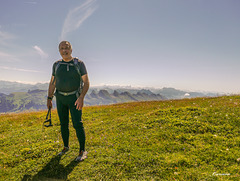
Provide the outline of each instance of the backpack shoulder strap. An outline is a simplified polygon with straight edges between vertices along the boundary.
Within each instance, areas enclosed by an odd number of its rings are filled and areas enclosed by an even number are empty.
[[[83,81],[81,75],[79,62],[82,60],[79,60],[76,56],[74,59],[74,65],[79,75],[80,79],[80,85],[79,90],[79,94],[81,94],[83,87]]]
[[[59,69],[60,64],[62,61],[62,59],[59,60],[54,63],[56,63],[55,70],[55,74],[56,74],[58,67]]]
[[[81,75],[79,63],[79,60],[76,56],[74,59],[74,65],[77,71],[80,76],[81,79]]]

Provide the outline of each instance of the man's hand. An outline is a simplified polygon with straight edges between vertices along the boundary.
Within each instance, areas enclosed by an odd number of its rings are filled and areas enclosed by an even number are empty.
[[[84,102],[84,98],[80,96],[76,101],[75,104],[77,110],[82,110],[82,109]]]
[[[53,100],[49,99],[47,101],[47,107],[48,109],[52,108],[52,101]]]

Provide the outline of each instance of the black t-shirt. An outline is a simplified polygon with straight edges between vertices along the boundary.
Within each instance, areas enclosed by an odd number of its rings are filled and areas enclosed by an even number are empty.
[[[62,61],[64,60],[59,60],[53,64],[52,73],[53,76],[55,76],[56,82],[56,89],[63,92],[71,92],[77,90],[80,86],[80,76],[76,68],[78,67],[74,66],[74,61],[72,60],[68,62]],[[78,65],[80,72],[81,76],[82,76],[88,73],[84,64],[81,60],[78,60]],[[57,72],[56,70],[56,66],[58,65]]]

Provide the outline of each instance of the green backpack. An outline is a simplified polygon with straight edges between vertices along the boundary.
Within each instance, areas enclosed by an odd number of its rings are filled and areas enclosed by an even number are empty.
[[[79,93],[83,92],[82,91],[83,86],[83,82],[80,70],[79,61],[79,60],[76,56],[73,60],[74,63],[66,63],[62,61],[61,60],[57,61],[57,63],[55,67],[55,76],[56,74],[56,73],[60,65],[67,65],[67,71],[69,71],[69,66],[74,66],[78,73],[80,78],[80,82]]]

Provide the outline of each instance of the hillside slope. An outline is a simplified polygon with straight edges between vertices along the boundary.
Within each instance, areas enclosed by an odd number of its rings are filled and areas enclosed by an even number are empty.
[[[59,123],[55,109],[52,114],[53,127],[42,129],[42,123],[45,119],[46,111],[28,113],[10,114],[0,115],[0,180],[123,180],[238,180],[240,175],[240,151],[239,147],[240,139],[239,129],[240,125],[240,96],[224,96],[226,97],[188,99],[168,101],[137,102],[103,106],[84,107],[83,116],[87,139],[86,145],[89,157],[83,162],[77,163],[73,160],[77,157],[78,147],[76,136],[71,123],[70,126],[70,151],[66,155],[59,157],[55,156],[62,148]]]

